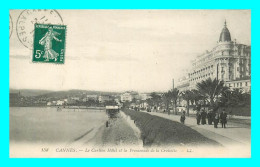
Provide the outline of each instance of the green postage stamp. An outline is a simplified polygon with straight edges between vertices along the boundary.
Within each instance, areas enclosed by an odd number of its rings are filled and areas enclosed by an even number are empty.
[[[65,54],[65,44],[66,30],[66,26],[64,25],[60,25],[40,24],[35,24],[34,35],[33,52],[33,56],[32,61],[34,62],[53,63],[60,64],[64,64]]]

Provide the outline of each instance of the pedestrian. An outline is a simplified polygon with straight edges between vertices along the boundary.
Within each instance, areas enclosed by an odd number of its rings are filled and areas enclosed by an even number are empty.
[[[186,115],[186,111],[184,110],[182,110],[184,114],[185,115]]]
[[[206,124],[206,120],[207,114],[204,109],[202,109],[201,116],[201,123],[202,125]]]
[[[212,108],[211,115],[211,120],[214,125],[214,120],[215,116],[214,111]]]
[[[185,112],[183,111],[181,116],[180,119],[181,123],[183,123],[184,125],[185,117]]]
[[[208,122],[209,125],[212,125],[212,121],[213,121],[212,117],[213,113],[212,114],[212,110],[211,108],[207,114]]]
[[[222,127],[222,128],[226,128],[227,118],[227,112],[226,114],[225,109],[223,109],[220,115],[220,119]]]
[[[200,111],[198,110],[196,114],[197,124],[198,125],[200,125],[201,115]]]
[[[214,128],[217,128],[219,121],[219,116],[218,112],[215,113],[214,122]]]

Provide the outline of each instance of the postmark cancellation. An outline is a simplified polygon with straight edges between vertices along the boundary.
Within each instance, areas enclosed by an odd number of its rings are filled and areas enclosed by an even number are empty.
[[[34,26],[36,24],[46,24],[63,25],[63,20],[59,13],[55,10],[48,10],[44,9],[44,10],[39,9],[37,10],[25,10],[21,12],[17,20],[16,27],[17,36],[20,41],[25,47],[29,49],[33,49],[33,44]]]

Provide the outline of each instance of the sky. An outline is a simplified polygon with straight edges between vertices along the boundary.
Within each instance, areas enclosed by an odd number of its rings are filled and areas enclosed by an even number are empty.
[[[141,92],[164,91],[172,89],[172,78],[176,81],[184,74],[183,71],[191,66],[191,60],[216,46],[225,20],[227,21],[227,26],[231,34],[232,40],[236,39],[238,43],[251,45],[251,10],[57,10],[62,18],[64,23],[67,27],[65,59],[65,64],[61,65],[41,63],[32,63],[32,51],[24,46],[18,39],[16,29],[16,21],[22,10],[11,10],[10,12],[13,22],[13,30],[10,40],[9,56],[10,72],[10,88],[15,89],[31,89],[58,90],[80,89],[85,90],[108,91],[125,91],[132,90]]]

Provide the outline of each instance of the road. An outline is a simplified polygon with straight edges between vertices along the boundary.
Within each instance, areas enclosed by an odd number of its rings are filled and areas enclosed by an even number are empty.
[[[227,127],[228,128],[221,128],[220,124],[219,123],[218,128],[214,128],[214,125],[197,125],[196,118],[192,117],[187,117],[186,115],[185,125],[195,130],[206,137],[215,141],[221,144],[225,147],[228,148],[235,146],[237,146],[250,149],[251,143],[251,128],[250,128],[246,125],[241,124],[232,122],[228,122]],[[147,113],[168,119],[174,121],[180,122],[180,116],[178,115],[169,115],[164,113],[152,112],[147,112]],[[143,111],[141,112],[145,112],[147,111]]]

